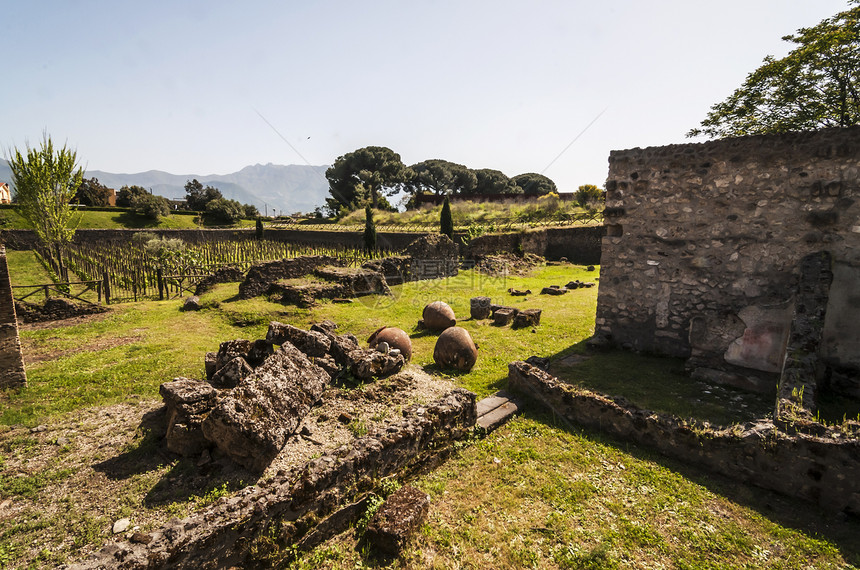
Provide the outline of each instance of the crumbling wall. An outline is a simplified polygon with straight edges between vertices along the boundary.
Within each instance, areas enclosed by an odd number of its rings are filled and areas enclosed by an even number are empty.
[[[654,449],[665,455],[709,469],[734,479],[815,503],[826,509],[860,515],[860,424],[848,422],[840,428],[825,429],[818,435],[799,434],[790,435],[780,432],[770,420],[718,430],[706,425],[640,409],[620,398],[612,399],[562,382],[538,368],[522,362],[509,364],[509,388],[527,395],[551,409],[555,415],[571,423],[588,427],[628,441],[632,441]]]
[[[603,226],[582,226],[578,227],[540,229],[517,232],[486,234],[473,239],[468,245],[466,252],[466,258],[475,259],[481,256],[505,252],[530,253],[554,260],[564,257],[573,263],[585,265],[596,265],[601,263],[601,240],[607,229]]]
[[[0,389],[26,385],[26,376],[21,351],[16,314],[6,256],[5,246],[0,243]]]
[[[808,254],[821,251],[830,253],[836,268],[821,353],[844,369],[860,370],[860,298],[853,283],[860,269],[860,127],[801,133],[746,137],[701,143],[619,151],[610,153],[600,286],[595,333],[628,348],[690,358],[689,366],[701,376],[772,392],[780,373],[793,314],[800,261]]]

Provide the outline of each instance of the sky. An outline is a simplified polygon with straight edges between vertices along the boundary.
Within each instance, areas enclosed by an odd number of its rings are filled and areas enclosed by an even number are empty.
[[[158,169],[175,174],[226,174],[256,163],[329,165],[339,156],[368,145],[393,148],[407,165],[437,157],[475,168],[495,168],[510,176],[528,172],[543,173],[567,193],[584,184],[604,184],[610,150],[690,142],[684,135],[704,118],[710,106],[726,98],[767,55],[784,56],[792,47],[780,38],[848,8],[846,0],[722,0],[510,1],[506,0],[314,1],[162,1],[0,0],[4,80],[0,88],[0,150],[38,143],[44,131],[75,148],[84,168],[123,174]]]

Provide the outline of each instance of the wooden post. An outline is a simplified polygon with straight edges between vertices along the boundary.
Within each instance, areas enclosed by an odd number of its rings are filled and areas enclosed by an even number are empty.
[[[157,269],[157,281],[159,296],[159,300],[164,300],[164,289],[163,274],[163,270],[160,266]]]
[[[104,270],[103,275],[103,280],[104,294],[105,304],[110,304],[110,285],[108,272]]]

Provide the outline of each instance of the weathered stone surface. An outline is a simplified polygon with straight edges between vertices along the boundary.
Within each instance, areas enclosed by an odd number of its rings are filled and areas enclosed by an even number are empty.
[[[310,307],[315,305],[318,299],[335,299],[351,294],[343,284],[324,281],[316,281],[298,280],[281,280],[272,283],[267,290],[269,297],[273,299],[277,298],[281,303],[296,305],[302,307]]]
[[[311,327],[310,331],[319,332],[330,337],[336,333],[334,332],[338,329],[338,325],[330,320],[326,319],[318,323],[314,323]]]
[[[273,352],[273,348],[272,343],[262,339],[259,339],[254,341],[252,346],[246,358],[247,362],[254,368],[260,366]]]
[[[521,328],[539,326],[542,310],[540,309],[523,309],[518,311],[514,317],[512,325],[515,328]]]
[[[295,258],[290,258],[258,264],[251,267],[239,287],[239,295],[241,299],[246,299],[261,295],[267,292],[271,284],[284,279],[293,279],[312,273],[314,269],[327,265],[338,265],[342,263],[336,258],[328,256],[304,256]]]
[[[410,268],[412,260],[411,256],[392,256],[377,260],[371,260],[363,264],[362,268],[374,271],[383,275],[388,285],[398,285],[410,280]]]
[[[470,299],[470,315],[472,319],[485,319],[491,316],[491,311],[490,307],[491,303],[491,297],[480,296],[478,297],[474,297]]]
[[[16,309],[13,296],[7,262],[5,246],[0,242],[0,389],[25,386],[27,383],[19,336]]]
[[[366,380],[375,377],[382,377],[390,375],[400,371],[406,362],[402,354],[393,355],[388,353],[384,354],[376,350],[370,350],[358,349],[350,352],[348,355],[350,370],[355,377]]]
[[[455,326],[456,322],[456,318],[453,309],[446,303],[442,301],[435,301],[426,305],[423,310],[422,319],[425,327],[431,330],[438,331]]]
[[[860,504],[856,499],[860,494],[860,478],[849,475],[860,472],[860,438],[846,438],[840,427],[825,428],[818,437],[804,434],[787,435],[778,431],[769,419],[722,429],[637,408],[620,398],[612,399],[560,381],[548,373],[522,362],[509,364],[508,388],[524,394],[548,407],[563,421],[596,429],[615,437],[650,447],[665,455],[710,469],[725,476],[815,503],[826,509],[854,513]]]
[[[265,485],[247,487],[228,499],[223,499],[185,519],[172,521],[150,533],[151,539],[144,544],[130,542],[110,543],[83,562],[71,566],[73,570],[120,568],[124,570],[140,570],[164,567],[187,570],[203,568],[252,567],[260,564],[247,546],[256,538],[270,531],[274,520],[282,521],[289,531],[277,534],[277,547],[288,547],[299,542],[311,532],[324,526],[336,533],[343,525],[327,525],[328,517],[317,527],[311,522],[341,512],[340,505],[356,502],[373,490],[374,482],[400,472],[403,468],[417,466],[450,448],[450,443],[471,433],[476,419],[475,394],[462,389],[457,389],[429,405],[405,409],[403,420],[357,440],[350,446],[344,446],[308,463],[298,476],[291,474],[276,475]],[[354,518],[358,517],[363,510],[355,509]],[[313,544],[324,538],[317,535]]]
[[[236,387],[243,379],[253,373],[253,369],[243,356],[237,356],[229,361],[215,372],[209,381],[214,387],[222,389],[228,389]]]
[[[457,275],[459,267],[459,246],[445,235],[437,234],[428,234],[415,240],[404,249],[403,254],[412,257],[410,268],[411,280],[433,279]]]
[[[532,294],[531,290],[519,290],[512,288],[511,288],[507,291],[509,292],[511,296],[526,296]]]
[[[412,344],[409,335],[401,328],[384,326],[373,333],[368,339],[368,343],[371,348],[375,347],[378,343],[383,342],[387,343],[390,348],[394,348],[400,350],[406,361],[410,361],[412,354]]]
[[[541,294],[546,295],[554,295],[556,296],[565,294],[569,291],[567,289],[558,287],[551,286],[549,287],[545,287],[541,289]]]
[[[441,333],[434,348],[434,360],[439,367],[444,369],[451,368],[466,372],[470,370],[476,362],[478,354],[478,349],[467,330],[461,327],[451,327]]]
[[[326,372],[310,362],[306,356],[290,343],[285,343],[256,370],[229,393],[219,399],[218,403],[203,422],[202,427],[205,437],[236,462],[252,470],[263,471],[283,446],[289,434],[293,433],[303,418],[322,394],[330,379]]]
[[[167,407],[167,426],[166,441],[168,449],[173,452],[187,457],[199,455],[201,451],[211,445],[205,438],[201,429],[201,423],[215,405],[217,392],[212,386],[207,383],[185,378],[177,378],[170,382],[164,383],[160,386],[159,391]]]
[[[325,266],[315,270],[314,274],[320,278],[340,284],[344,287],[343,295],[351,297],[374,293],[389,295],[390,290],[384,276],[380,273],[370,269],[345,267]]]
[[[187,311],[197,311],[201,308],[200,304],[200,300],[199,296],[196,295],[186,298],[182,306],[182,310]]]
[[[803,256],[826,249],[837,267],[860,267],[860,186],[856,169],[860,155],[860,127],[809,132],[743,137],[700,143],[618,151],[610,153],[605,220],[608,235],[604,238],[595,332],[619,346],[628,343],[635,349],[686,358],[694,355],[705,366],[737,375],[730,362],[718,363],[736,337],[691,355],[695,348],[687,333],[693,320],[719,323],[723,314],[737,315],[746,306],[766,307],[793,298]],[[842,300],[827,310],[825,329],[831,320],[842,318],[853,327],[859,322],[857,306],[849,300],[855,296],[856,279],[835,283],[830,294]],[[860,363],[860,341],[846,361]],[[823,340],[822,353],[828,353],[828,340]],[[764,330],[764,338],[780,336]]]
[[[206,352],[204,359],[204,363],[205,373],[208,381],[210,380],[217,370],[217,352]]]
[[[512,323],[518,311],[517,309],[509,307],[501,307],[493,312],[494,326],[506,326]]]
[[[367,526],[365,537],[376,548],[390,555],[398,555],[411,539],[414,533],[427,517],[430,506],[430,500],[429,495],[410,486],[406,485],[399,489],[385,500]]]
[[[353,335],[349,333],[348,334],[340,335],[331,338],[330,354],[339,365],[344,366],[349,366],[351,362],[348,355],[353,351],[359,349],[358,339]]]
[[[281,345],[287,342],[291,343],[302,352],[309,356],[316,357],[323,356],[329,351],[331,344],[331,339],[323,333],[312,331],[306,331],[295,326],[272,321],[269,326],[266,337],[266,341],[277,345]]]
[[[234,358],[238,356],[245,358],[253,347],[252,341],[245,339],[237,339],[223,342],[222,342],[219,347],[216,357],[216,372]]]
[[[333,379],[339,375],[341,368],[335,360],[329,353],[321,357],[314,357],[310,359],[313,363],[321,368]]]

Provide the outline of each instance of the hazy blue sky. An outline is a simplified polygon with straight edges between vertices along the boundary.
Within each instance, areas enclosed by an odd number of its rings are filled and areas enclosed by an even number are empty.
[[[685,142],[684,134],[704,117],[710,105],[726,98],[767,55],[784,56],[790,46],[779,38],[848,8],[845,0],[597,1],[286,1],[0,1],[3,45],[3,84],[0,88],[0,148],[37,142],[43,130],[77,148],[81,162],[91,169],[128,173],[155,169],[180,174],[228,173],[254,163],[330,165],[338,156],[367,145],[390,146],[408,165],[428,158],[443,158],[475,168],[496,168],[511,176],[525,172],[544,172],[568,192],[585,183],[603,184],[610,150]],[[603,111],[603,115],[553,164],[553,160]]]

